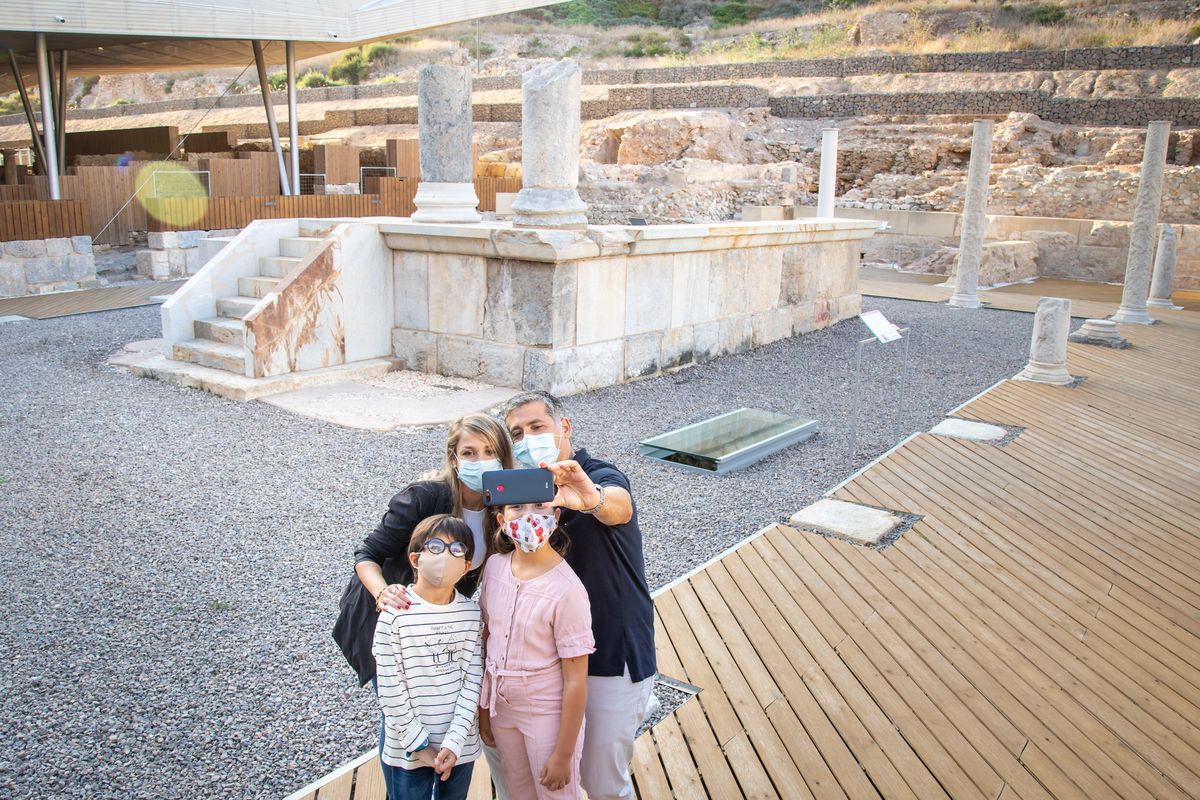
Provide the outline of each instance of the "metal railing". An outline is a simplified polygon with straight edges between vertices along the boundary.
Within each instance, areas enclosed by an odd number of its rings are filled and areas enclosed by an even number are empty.
[[[396,177],[396,167],[378,167],[368,166],[366,167],[360,167],[360,192],[364,194],[368,193],[366,185],[367,179],[373,177]]]
[[[302,195],[325,195],[326,175],[322,173],[300,173],[299,178],[299,193]]]

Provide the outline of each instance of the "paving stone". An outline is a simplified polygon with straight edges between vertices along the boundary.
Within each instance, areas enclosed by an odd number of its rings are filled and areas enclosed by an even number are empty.
[[[848,539],[863,544],[874,544],[903,522],[901,517],[886,511],[830,498],[823,498],[793,514],[790,520],[792,524]]]

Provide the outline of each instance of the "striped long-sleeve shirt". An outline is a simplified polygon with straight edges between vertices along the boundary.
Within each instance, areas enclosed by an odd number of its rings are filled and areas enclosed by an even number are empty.
[[[380,615],[375,634],[373,650],[377,666],[378,692],[386,727],[383,759],[388,765],[411,769],[421,765],[410,753],[427,740],[431,746],[450,749],[462,764],[477,758],[481,750],[476,719],[482,678],[482,620],[478,604],[457,592],[451,604],[438,605],[427,602],[410,586],[407,593],[413,605],[403,612],[385,611]]]

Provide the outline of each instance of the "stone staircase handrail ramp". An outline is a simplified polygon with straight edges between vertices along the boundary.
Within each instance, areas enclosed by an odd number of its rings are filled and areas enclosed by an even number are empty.
[[[165,355],[170,358],[175,344],[192,339],[194,321],[216,316],[216,299],[238,294],[238,279],[259,275],[259,257],[278,255],[279,239],[298,235],[299,221],[295,219],[255,220],[238,234],[162,304],[161,315]]]

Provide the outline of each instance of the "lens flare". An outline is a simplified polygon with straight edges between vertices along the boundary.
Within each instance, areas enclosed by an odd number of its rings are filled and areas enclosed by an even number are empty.
[[[136,180],[138,198],[149,216],[175,229],[193,228],[207,214],[208,194],[196,174],[175,163],[148,164],[139,170]]]

